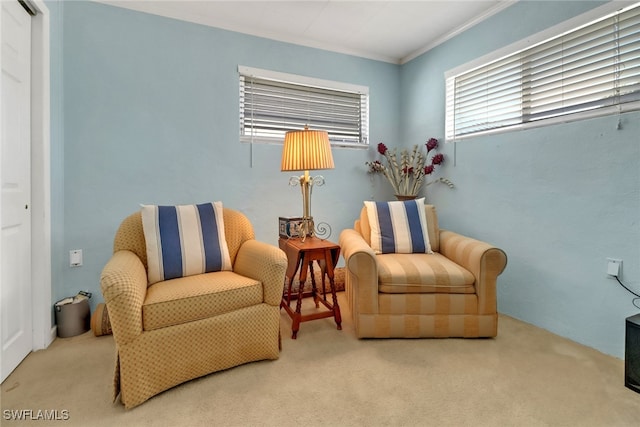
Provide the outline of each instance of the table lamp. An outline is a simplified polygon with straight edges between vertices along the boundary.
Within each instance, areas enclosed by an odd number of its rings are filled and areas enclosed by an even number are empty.
[[[309,130],[307,126],[303,130],[286,132],[282,154],[281,171],[304,171],[303,175],[290,178],[290,185],[300,184],[303,201],[303,217],[298,234],[304,242],[306,236],[315,236],[315,226],[310,211],[310,199],[313,185],[324,185],[324,180],[323,176],[310,177],[309,170],[334,169],[334,164],[328,135],[327,131]]]

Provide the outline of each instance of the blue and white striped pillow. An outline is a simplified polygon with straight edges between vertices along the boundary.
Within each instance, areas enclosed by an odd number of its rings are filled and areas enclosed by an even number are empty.
[[[147,252],[148,276],[149,284],[171,279],[209,272],[227,270],[232,269],[224,228],[222,201],[205,204],[170,206],[142,205],[141,213]]]
[[[382,202],[364,201],[371,230],[371,246],[375,253],[381,254],[388,253],[433,253],[429,241],[425,211],[424,198],[414,200]]]

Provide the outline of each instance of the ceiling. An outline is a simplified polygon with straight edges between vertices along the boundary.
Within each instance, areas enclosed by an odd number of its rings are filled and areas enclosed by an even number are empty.
[[[488,17],[513,4],[516,0],[450,0],[446,1],[424,0],[370,0],[366,1],[334,0],[263,1],[179,0],[97,0],[102,3],[257,36],[393,63],[403,63],[412,59]]]

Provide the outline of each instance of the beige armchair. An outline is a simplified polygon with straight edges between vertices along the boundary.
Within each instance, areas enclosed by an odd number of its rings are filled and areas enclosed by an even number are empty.
[[[106,265],[101,276],[101,288],[109,314],[117,351],[114,384],[114,401],[119,394],[126,408],[137,406],[156,394],[189,380],[214,372],[249,362],[279,357],[280,304],[287,262],[285,254],[278,248],[255,240],[252,225],[242,213],[224,207],[224,228],[233,271],[221,271],[172,279],[148,285],[146,248],[140,211],[131,215],[122,222],[115,237],[113,255]]]
[[[500,249],[483,242],[449,231],[439,229],[435,207],[431,205],[425,205],[428,233],[433,254],[399,254],[393,253],[375,254],[370,245],[370,227],[366,209],[362,209],[360,218],[355,221],[354,229],[342,230],[339,241],[346,263],[346,292],[354,322],[356,333],[359,338],[415,337],[493,337],[497,335],[498,318],[496,296],[496,283],[498,275],[504,270],[507,260],[506,254]]]

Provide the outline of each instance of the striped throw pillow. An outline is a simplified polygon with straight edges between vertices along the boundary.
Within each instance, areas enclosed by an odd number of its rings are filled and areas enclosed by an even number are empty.
[[[433,253],[429,241],[425,211],[424,198],[414,200],[382,202],[364,201],[371,230],[371,246],[375,253],[379,254],[390,253]]]
[[[232,269],[224,228],[222,202],[215,202],[195,205],[164,206],[148,205],[143,205],[141,212],[147,252],[148,276],[149,284],[171,279],[210,272]]]

